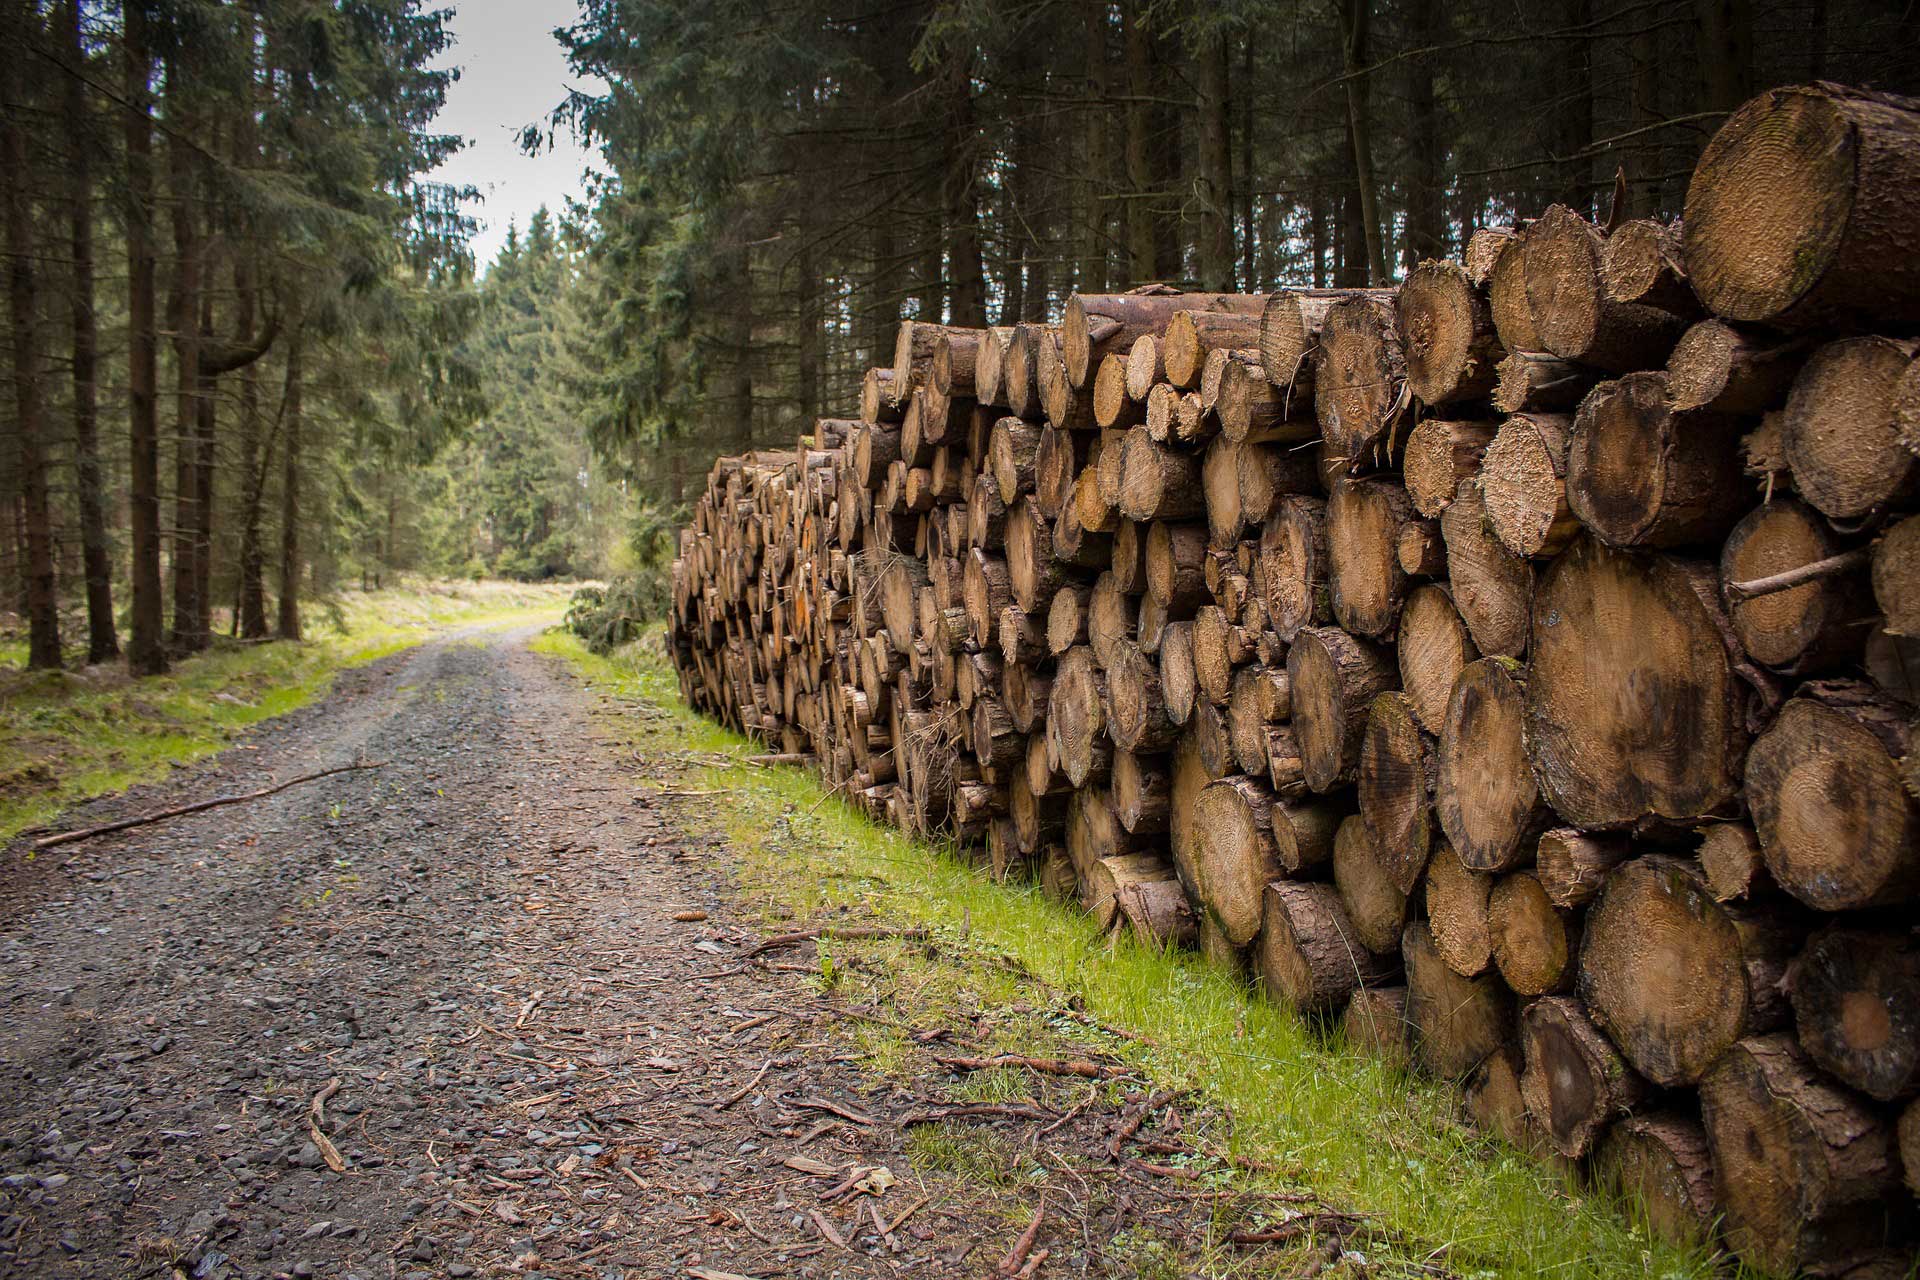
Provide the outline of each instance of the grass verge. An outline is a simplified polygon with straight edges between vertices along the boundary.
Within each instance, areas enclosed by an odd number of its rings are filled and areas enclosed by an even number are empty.
[[[819,949],[823,985],[861,984],[855,995],[890,1004],[910,1026],[969,1016],[992,1032],[996,1008],[1029,1010],[1037,990],[1065,997],[1056,1013],[1075,1011],[1121,1033],[1112,1050],[1158,1084],[1191,1090],[1224,1112],[1226,1149],[1247,1164],[1274,1171],[1341,1206],[1372,1215],[1391,1229],[1372,1259],[1390,1273],[1412,1273],[1436,1261],[1459,1276],[1704,1277],[1721,1273],[1706,1253],[1683,1253],[1653,1241],[1621,1206],[1573,1185],[1459,1123],[1456,1089],[1409,1076],[1345,1045],[1191,955],[1159,952],[1096,931],[1089,918],[1024,886],[995,885],[953,854],[877,825],[835,798],[810,772],[745,764],[761,748],[690,713],[665,662],[636,648],[609,659],[591,655],[570,636],[550,632],[533,643],[536,650],[564,658],[617,705],[639,713],[610,718],[610,730],[657,762],[680,761],[687,770],[674,786],[725,800],[680,806],[683,821],[727,839],[739,859],[734,872],[741,894],[770,927],[792,920],[865,919],[930,929],[938,947],[838,941]],[[883,1022],[861,1023],[853,1033],[878,1071],[905,1065],[902,1037]],[[928,1157],[958,1166],[993,1160],[934,1134]],[[950,957],[986,952],[1006,957],[1011,965],[954,965]],[[1044,1052],[1022,1043],[1003,1043],[1009,1051]],[[1006,1018],[1005,1036],[1026,1036]]]
[[[247,727],[315,701],[340,671],[371,662],[455,627],[534,624],[555,619],[564,607],[572,586],[477,582],[421,582],[347,595],[311,619],[305,642],[223,646],[177,664],[167,676],[134,681],[117,668],[96,668],[81,672],[31,672],[0,666],[0,843],[41,824],[72,804],[126,789],[226,747]]]

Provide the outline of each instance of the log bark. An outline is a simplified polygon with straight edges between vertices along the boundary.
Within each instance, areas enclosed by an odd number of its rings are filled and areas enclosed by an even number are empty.
[[[1558,1152],[1571,1159],[1583,1158],[1614,1119],[1630,1114],[1648,1096],[1649,1088],[1587,1017],[1577,999],[1550,995],[1530,1004],[1522,1015],[1520,1036],[1525,1062],[1520,1088],[1528,1111]]]
[[[1693,825],[1723,809],[1734,798],[1747,743],[1747,687],[1736,673],[1728,655],[1729,632],[1712,575],[1699,563],[1613,551],[1593,538],[1582,538],[1546,569],[1533,605],[1532,658],[1526,698],[1527,749],[1544,797],[1567,821],[1587,829],[1625,828],[1651,820]],[[1634,617],[1632,628],[1612,625],[1609,619]]]
[[[1534,871],[1549,902],[1558,909],[1571,911],[1586,906],[1599,892],[1609,871],[1632,855],[1625,837],[1585,833],[1573,828],[1558,827],[1541,834],[1535,850],[1536,864]]]
[[[1717,1207],[1713,1184],[1713,1163],[1705,1132],[1696,1116],[1688,1112],[1670,1110],[1631,1116],[1614,1125],[1601,1140],[1594,1163],[1598,1181],[1632,1205],[1656,1238],[1679,1249],[1699,1248],[1712,1240]]]
[[[1579,963],[1578,990],[1592,1017],[1640,1072],[1659,1085],[1674,1087],[1697,1082],[1718,1057],[1738,1039],[1779,1026],[1788,1014],[1780,983],[1800,933],[1791,917],[1714,899],[1696,862],[1651,854],[1616,867],[1587,916]]]
[[[1700,157],[1687,192],[1683,229],[1684,257],[1693,286],[1709,311],[1722,318],[1792,328],[1856,318],[1883,323],[1920,321],[1920,267],[1906,250],[1913,194],[1920,186],[1920,113],[1912,99],[1821,83],[1779,89],[1752,99],[1721,127]]]
[[[1372,699],[1393,687],[1397,676],[1390,652],[1336,628],[1312,628],[1298,633],[1289,652],[1287,666],[1296,727],[1306,780],[1314,791],[1325,792],[1355,779]]]
[[[1247,350],[1257,346],[1261,330],[1261,314],[1246,312],[1188,310],[1171,315],[1159,340],[1159,352],[1167,382],[1185,391],[1198,386],[1208,353],[1217,350]]]
[[[1780,887],[1816,910],[1837,911],[1900,903],[1920,892],[1920,805],[1902,784],[1900,763],[1912,750],[1910,713],[1860,681],[1815,681],[1804,686],[1754,744],[1745,764],[1745,791],[1768,869]]]
[[[1341,1032],[1346,1045],[1380,1062],[1391,1070],[1406,1070],[1412,1063],[1410,1026],[1407,1014],[1407,989],[1403,986],[1363,986],[1352,992],[1341,1020]]]
[[[1337,891],[1327,884],[1274,881],[1265,886],[1263,921],[1257,949],[1259,973],[1270,997],[1306,1014],[1340,1010],[1357,990],[1392,979],[1398,966],[1362,947]]]
[[[1766,1035],[1743,1040],[1729,1049],[1700,1084],[1704,1126],[1713,1156],[1715,1186],[1729,1245],[1751,1266],[1781,1274],[1892,1242],[1888,1235],[1904,1214],[1890,1211],[1900,1177],[1892,1127],[1852,1094],[1824,1080],[1788,1035]]]
[[[1477,481],[1462,481],[1451,504],[1440,514],[1440,525],[1446,546],[1451,597],[1478,649],[1488,656],[1520,657],[1528,647],[1528,626],[1534,589],[1534,571],[1529,561],[1511,552],[1488,528],[1484,501]]]
[[[1748,506],[1736,444],[1741,426],[1736,418],[1699,411],[1679,413],[1671,407],[1664,373],[1634,373],[1595,388],[1577,411],[1567,462],[1567,502],[1580,521],[1613,546],[1663,548],[1719,541]]]
[[[1408,989],[1407,1013],[1414,1030],[1417,1061],[1432,1074],[1447,1079],[1462,1079],[1512,1038],[1513,999],[1495,975],[1464,978],[1444,963],[1434,946],[1428,924],[1417,921],[1406,928],[1401,944]]]
[[[1485,293],[1471,282],[1464,267],[1454,261],[1423,261],[1408,276],[1396,295],[1396,325],[1403,339],[1408,388],[1423,404],[1433,407],[1486,398],[1496,386],[1498,363],[1504,355]]]
[[[1698,322],[1686,331],[1670,356],[1667,364],[1668,386],[1674,408],[1683,411],[1701,409],[1724,413],[1755,414],[1782,405],[1808,350],[1804,341],[1771,339],[1736,328],[1722,321],[1710,319]]]
[[[1897,506],[1920,493],[1920,459],[1899,441],[1895,410],[1898,386],[1920,343],[1881,337],[1854,337],[1829,343],[1815,350],[1795,377],[1781,421],[1781,449],[1797,491],[1807,502],[1834,521],[1862,521],[1891,506]]]

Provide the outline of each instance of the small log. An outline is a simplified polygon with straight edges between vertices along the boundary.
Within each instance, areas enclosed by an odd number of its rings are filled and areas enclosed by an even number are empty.
[[[1263,920],[1257,950],[1259,971],[1269,996],[1304,1013],[1329,1012],[1341,1008],[1359,989],[1392,979],[1397,966],[1390,960],[1376,956],[1361,945],[1336,889],[1328,885],[1275,880],[1265,885]]]
[[[1713,1163],[1704,1128],[1693,1114],[1675,1110],[1629,1116],[1609,1129],[1599,1144],[1594,1169],[1601,1184],[1631,1204],[1656,1238],[1677,1248],[1696,1249],[1712,1240],[1717,1207],[1713,1185]]]
[[[1315,410],[1329,456],[1351,474],[1386,464],[1389,437],[1408,407],[1405,385],[1406,370],[1390,301],[1360,294],[1335,303],[1327,314],[1315,352]]]
[[[1528,755],[1525,730],[1527,676],[1520,664],[1511,659],[1486,657],[1464,667],[1451,694],[1436,753],[1435,803],[1439,822],[1465,866],[1479,871],[1500,872],[1525,864],[1552,815],[1540,793]]]
[[[1529,561],[1506,548],[1488,527],[1483,499],[1477,481],[1462,481],[1454,500],[1439,517],[1445,542],[1452,599],[1480,652],[1490,656],[1518,657],[1526,651],[1535,575]]]
[[[1403,464],[1405,487],[1418,513],[1429,518],[1438,517],[1452,502],[1461,482],[1478,477],[1484,452],[1495,436],[1499,425],[1491,422],[1431,418],[1421,421],[1408,437]]]
[[[1189,310],[1170,316],[1160,342],[1160,353],[1168,383],[1183,390],[1191,390],[1198,386],[1207,355],[1216,350],[1251,349],[1258,343],[1262,323],[1260,314]]]
[[[1813,507],[1835,521],[1858,522],[1920,495],[1920,459],[1900,442],[1896,417],[1898,390],[1920,342],[1880,337],[1853,337],[1829,343],[1815,350],[1795,378],[1781,420],[1782,451],[1797,491]]]
[[[1346,1044],[1394,1069],[1405,1070],[1412,1065],[1411,1030],[1406,1010],[1407,992],[1405,986],[1362,986],[1352,992],[1341,1020],[1341,1032]],[[1356,950],[1356,954],[1372,954]]]
[[[1600,261],[1604,240],[1599,229],[1565,205],[1554,205],[1526,231],[1525,276],[1528,302],[1540,349],[1569,360],[1615,373],[1652,367],[1663,363],[1685,329],[1686,318],[1647,304],[1618,301],[1608,296],[1600,276]]]
[[[1895,636],[1920,638],[1920,517],[1909,517],[1893,525],[1874,547],[1872,567],[1872,581],[1876,600],[1885,616],[1885,629]]]
[[[1493,875],[1467,868],[1444,840],[1435,845],[1425,874],[1425,902],[1433,943],[1442,960],[1462,976],[1472,977],[1486,971],[1493,960],[1493,944],[1488,905],[1494,882]]]
[[[1326,623],[1332,619],[1329,585],[1330,564],[1326,500],[1306,495],[1290,495],[1279,500],[1261,533],[1260,558],[1268,619],[1282,640],[1292,643],[1302,629]]]
[[[1427,862],[1434,841],[1431,800],[1437,780],[1433,738],[1420,728],[1409,696],[1398,691],[1379,694],[1371,703],[1361,751],[1357,791],[1359,809],[1393,880],[1403,894],[1411,894]]]
[[[1701,409],[1720,413],[1755,414],[1781,406],[1807,353],[1807,345],[1800,340],[1776,341],[1734,328],[1720,320],[1707,319],[1688,328],[1667,362],[1667,381],[1674,408],[1683,411]]]
[[[1601,258],[1601,277],[1608,297],[1616,302],[1642,303],[1681,315],[1698,314],[1700,305],[1689,284],[1681,254],[1681,226],[1647,219],[1632,219],[1621,224],[1607,235]]]
[[[1060,658],[1050,695],[1047,733],[1065,777],[1075,787],[1081,787],[1110,767],[1111,752],[1106,735],[1105,678],[1088,647],[1075,647]]]
[[[1356,936],[1367,949],[1383,956],[1395,952],[1408,914],[1408,896],[1397,887],[1376,842],[1357,813],[1341,821],[1333,844],[1333,876]]]
[[[1575,976],[1579,934],[1577,920],[1568,912],[1555,907],[1537,872],[1520,870],[1499,878],[1488,898],[1487,920],[1494,961],[1507,985],[1520,996],[1537,996],[1570,989]]]
[[[1398,536],[1414,512],[1405,488],[1389,480],[1342,480],[1333,490],[1326,506],[1330,601],[1336,623],[1351,633],[1381,640],[1392,637],[1407,587],[1407,578],[1398,561]]]
[[[1842,665],[1857,657],[1861,625],[1873,612],[1869,598],[1868,553],[1863,549],[1847,555],[1833,537],[1826,522],[1806,505],[1785,497],[1749,512],[1730,532],[1720,558],[1720,575],[1727,585],[1728,611],[1735,633],[1746,652],[1763,665],[1794,674],[1808,674]]]
[[[1399,622],[1397,652],[1400,680],[1420,728],[1437,737],[1444,726],[1453,686],[1461,671],[1480,656],[1445,587],[1430,583],[1411,590]]]
[[[1536,847],[1535,872],[1548,901],[1558,909],[1572,911],[1584,906],[1597,896],[1612,868],[1632,855],[1624,837],[1585,833],[1573,828],[1559,827],[1542,833]]]
[[[1577,999],[1549,995],[1530,1004],[1522,1015],[1520,1036],[1525,1062],[1520,1088],[1528,1111],[1560,1154],[1575,1159],[1585,1156],[1612,1121],[1635,1110],[1650,1093],[1645,1081],[1639,1077],[1589,1019]]]
[[[1426,922],[1416,922],[1406,927],[1401,946],[1408,987],[1407,1013],[1414,1030],[1417,1060],[1426,1070],[1444,1079],[1462,1079],[1512,1038],[1513,1000],[1496,975],[1464,978],[1441,960]]]
[[[1558,554],[1578,533],[1581,525],[1569,508],[1566,482],[1569,446],[1574,424],[1570,415],[1533,413],[1512,415],[1487,448],[1482,463],[1481,482],[1487,521],[1496,536],[1510,551],[1521,557],[1546,559]]]
[[[1670,405],[1664,373],[1634,373],[1596,387],[1577,411],[1567,457],[1566,482],[1567,502],[1578,519],[1611,545],[1622,547],[1666,548],[1720,540],[1748,506],[1736,443],[1740,428],[1737,418],[1700,411],[1678,412]]]
[[[1504,354],[1484,291],[1474,286],[1463,266],[1448,260],[1422,261],[1407,277],[1396,296],[1396,323],[1404,345],[1408,387],[1423,404],[1434,407],[1486,398],[1496,384],[1498,363]]]
[[[1498,368],[1498,385],[1492,398],[1494,407],[1502,413],[1559,413],[1575,409],[1597,380],[1592,370],[1544,352],[1515,352],[1504,358]]]

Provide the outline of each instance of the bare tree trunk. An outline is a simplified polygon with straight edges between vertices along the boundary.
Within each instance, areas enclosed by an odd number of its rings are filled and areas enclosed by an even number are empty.
[[[822,413],[820,389],[822,357],[823,322],[820,285],[812,246],[802,230],[802,243],[795,259],[797,376],[796,393],[799,413],[803,421],[810,421]]]
[[[60,11],[70,68],[65,78],[65,107],[69,129],[75,130],[78,142],[67,154],[72,271],[72,374],[76,480],[89,625],[88,663],[110,662],[120,655],[112,602],[112,569],[103,498],[97,415],[98,346],[95,301],[91,151],[94,141],[82,71],[85,59],[81,36],[79,0],[66,0]]]
[[[1750,0],[1695,0],[1694,7],[1697,20],[1697,56],[1701,74],[1702,108],[1708,111],[1732,111],[1753,94],[1753,14]]]
[[[1229,292],[1233,286],[1234,260],[1227,35],[1216,26],[1197,35],[1193,55],[1196,64],[1200,130],[1198,188],[1201,228],[1198,244],[1197,274],[1202,288]]]
[[[1101,292],[1108,287],[1107,253],[1108,199],[1106,188],[1112,173],[1109,152],[1108,116],[1110,105],[1110,83],[1108,61],[1109,4],[1104,0],[1083,0],[1085,76],[1085,148],[1083,176],[1081,180],[1083,221],[1077,288],[1081,292]]]
[[[1156,239],[1154,222],[1152,144],[1153,48],[1144,5],[1137,0],[1130,0],[1121,7],[1127,84],[1125,161],[1127,181],[1125,224],[1129,282],[1137,284],[1158,278],[1160,268],[1155,255]]]
[[[303,429],[302,350],[305,336],[304,331],[296,330],[288,347],[283,411],[286,439],[283,467],[278,616],[278,637],[284,640],[298,640],[302,637],[299,595],[302,569],[299,534],[300,504],[300,469]]]
[[[946,73],[951,77],[949,118],[944,133],[949,148],[945,173],[949,279],[949,323],[979,328],[987,324],[985,283],[980,238],[977,181],[979,155],[972,100],[971,53],[957,58]]]
[[[152,243],[154,200],[150,106],[151,55],[149,50],[146,0],[124,0],[123,53],[126,107],[124,125],[128,197],[126,233],[129,276],[128,363],[130,480],[131,624],[128,652],[129,670],[135,675],[157,674],[166,671],[160,555],[161,551],[158,438],[158,390],[155,262]]]
[[[1443,157],[1432,62],[1424,55],[1413,61],[1408,105],[1412,120],[1410,190],[1408,196],[1406,247],[1404,272],[1410,274],[1421,260],[1444,258],[1447,248],[1444,209],[1445,180],[1440,173]],[[1420,49],[1436,44],[1434,0],[1410,0],[1408,15],[1412,42]]]
[[[6,173],[6,235],[9,264],[9,296],[12,326],[12,370],[25,548],[25,593],[29,627],[29,667],[50,669],[61,667],[62,659],[42,417],[39,293],[28,142],[17,113],[24,103],[14,103],[0,124],[0,157]],[[17,95],[26,97],[28,22],[37,20],[33,8],[10,1],[0,31],[4,78]]]
[[[1326,196],[1320,185],[1316,182],[1313,188],[1309,205],[1309,232],[1312,261],[1312,283],[1315,288],[1328,288],[1328,234]]]
[[[213,518],[217,424],[217,375],[202,359],[197,382],[196,427],[193,452],[194,521],[191,531],[194,579],[197,587],[191,633],[186,638],[194,650],[204,650],[211,642]],[[211,342],[214,331],[214,305],[211,289],[203,289],[199,321],[203,353]],[[207,274],[212,275],[212,263],[208,263]]]
[[[1241,106],[1239,163],[1234,175],[1238,188],[1238,204],[1242,224],[1240,289],[1244,292],[1258,292],[1269,277],[1256,272],[1256,206],[1254,194],[1254,145],[1256,82],[1255,43],[1250,33],[1242,31],[1243,60],[1239,101]],[[1265,236],[1260,236],[1261,246],[1265,250]]]
[[[1660,121],[1659,86],[1661,77],[1660,36],[1650,23],[1643,23],[1630,38],[1628,52],[1631,65],[1629,88],[1631,126],[1637,130],[1648,130]],[[1651,217],[1661,209],[1662,201],[1660,174],[1662,150],[1654,134],[1643,134],[1629,152],[1633,158],[1629,168],[1629,213],[1636,218]]]
[[[1372,0],[1344,0],[1346,71],[1346,94],[1349,128],[1361,226],[1365,248],[1366,284],[1385,285],[1389,275],[1385,260],[1372,151],[1370,73],[1366,69],[1370,59],[1370,35]]]
[[[176,372],[174,510],[170,560],[174,614],[168,646],[177,653],[197,651],[194,637],[201,588],[197,578],[193,532],[199,519],[195,494],[197,479],[195,463],[200,393],[200,243],[196,219],[196,180],[193,148],[185,136],[189,131],[177,113],[170,111],[169,191],[173,204],[171,218],[176,261],[168,302],[168,322],[173,332]],[[181,97],[180,64],[169,59],[165,74],[170,94]]]
[[[1568,34],[1562,43],[1563,61],[1561,73],[1562,93],[1566,95],[1559,125],[1559,140],[1556,149],[1562,158],[1562,191],[1558,199],[1592,221],[1594,201],[1591,157],[1586,153],[1592,141],[1593,99],[1592,89],[1593,33],[1593,0],[1566,0],[1564,13]]]

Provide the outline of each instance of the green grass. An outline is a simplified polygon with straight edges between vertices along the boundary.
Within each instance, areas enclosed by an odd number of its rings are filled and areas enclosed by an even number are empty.
[[[1013,975],[929,961],[925,955],[1001,954],[1104,1024],[1136,1033],[1151,1043],[1114,1040],[1113,1050],[1160,1084],[1191,1088],[1226,1112],[1231,1151],[1277,1169],[1338,1206],[1371,1214],[1403,1239],[1400,1260],[1413,1264],[1443,1248],[1446,1268],[1461,1276],[1704,1277],[1717,1273],[1711,1258],[1654,1243],[1624,1207],[1581,1189],[1458,1122],[1458,1090],[1403,1074],[1323,1033],[1192,955],[1163,953],[1098,933],[1087,915],[1047,900],[1035,888],[996,884],[950,853],[883,828],[834,798],[806,771],[747,766],[743,758],[762,749],[693,715],[680,701],[673,675],[656,656],[594,657],[567,635],[549,633],[535,641],[535,649],[566,659],[605,693],[660,709],[618,723],[658,758],[678,756],[691,770],[675,786],[727,792],[724,804],[678,812],[724,831],[739,856],[739,891],[770,925],[783,920],[868,917],[931,929],[937,947],[837,942],[832,955],[842,972],[866,953],[904,1007],[940,1011],[994,1009],[1022,989]],[[936,1164],[966,1168],[984,1154],[951,1131],[914,1139]],[[902,1057],[883,1030],[863,1026],[854,1033],[878,1070],[895,1069]],[[991,1098],[1011,1087],[1002,1079],[974,1079],[966,1090]]]
[[[166,676],[135,681],[118,669],[98,668],[82,672],[30,672],[0,663],[0,842],[44,823],[75,803],[128,788],[227,747],[244,729],[317,700],[340,671],[377,660],[446,630],[466,625],[503,626],[551,621],[563,610],[571,587],[484,582],[420,583],[349,594],[310,620],[305,642],[221,646],[180,663]]]

